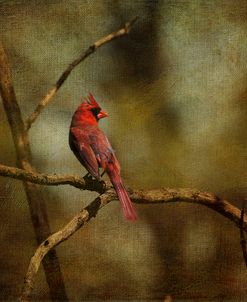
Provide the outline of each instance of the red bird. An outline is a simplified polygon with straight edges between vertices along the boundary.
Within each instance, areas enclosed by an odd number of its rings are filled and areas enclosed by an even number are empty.
[[[100,173],[99,168],[101,168],[107,173],[114,188],[121,203],[125,217],[129,220],[136,220],[137,218],[136,214],[122,180],[120,174],[120,165],[110,144],[107,137],[98,125],[98,121],[102,118],[107,117],[107,113],[103,111],[94,98],[92,94],[89,94],[88,100],[85,100],[76,110],[72,118],[69,136],[69,141],[70,147],[81,164],[87,169],[90,174],[98,180],[100,180]]]

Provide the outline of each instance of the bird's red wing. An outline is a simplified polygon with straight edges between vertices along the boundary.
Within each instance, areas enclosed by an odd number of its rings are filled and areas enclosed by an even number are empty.
[[[72,128],[70,132],[69,141],[70,147],[72,151],[73,151],[77,158],[88,171],[91,175],[97,179],[100,179],[99,166],[95,155],[94,152],[89,143],[87,143],[87,139],[86,136],[84,139],[83,135],[84,136],[83,132],[79,130],[74,128],[75,129]]]

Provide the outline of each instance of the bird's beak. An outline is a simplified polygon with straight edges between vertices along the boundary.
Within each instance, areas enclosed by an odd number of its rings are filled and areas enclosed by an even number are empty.
[[[98,119],[100,119],[104,118],[108,116],[107,112],[101,111],[100,112],[97,116]]]

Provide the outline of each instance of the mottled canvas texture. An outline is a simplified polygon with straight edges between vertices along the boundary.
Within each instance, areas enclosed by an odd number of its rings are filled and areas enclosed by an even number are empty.
[[[247,136],[246,120],[247,50],[247,2],[238,0],[218,1],[158,1],[71,1],[14,1],[0,1],[0,34],[10,61],[15,91],[24,119],[31,114],[35,106],[53,85],[68,65],[93,43],[103,36],[117,29],[127,21],[138,15],[139,19],[128,36],[105,45],[76,68],[31,128],[30,137],[34,164],[38,171],[45,173],[70,174],[82,176],[86,172],[73,155],[68,146],[68,133],[72,114],[81,101],[81,97],[92,91],[101,105],[110,115],[100,123],[107,134],[121,163],[122,175],[126,185],[132,188],[147,189],[164,187],[177,188],[187,187],[214,193],[239,207],[247,194],[246,158]],[[206,207],[181,202],[159,205],[136,205],[139,219],[135,224],[124,221],[118,201],[113,201],[99,212],[97,216],[68,240],[57,247],[58,254],[68,296],[71,301],[103,300],[162,301],[168,296],[175,301],[247,301],[247,273],[242,254],[238,228],[228,219]],[[0,301],[16,300],[20,292],[29,261],[37,246],[23,185],[20,181],[0,177]],[[98,194],[79,190],[69,186],[48,187],[42,186],[41,193],[46,203],[52,232],[57,231]],[[1,100],[0,107],[0,163],[11,166],[16,166],[16,156],[9,127]],[[33,295],[33,301],[50,300],[49,291],[42,266],[36,278]]]

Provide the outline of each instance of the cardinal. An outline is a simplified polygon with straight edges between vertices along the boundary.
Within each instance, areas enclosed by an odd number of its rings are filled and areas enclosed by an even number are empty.
[[[125,218],[133,221],[137,219],[137,216],[122,180],[120,174],[120,166],[113,149],[107,137],[98,125],[98,121],[103,118],[108,116],[108,114],[102,110],[91,93],[90,93],[87,100],[86,98],[75,112],[72,118],[69,135],[69,144],[72,151],[80,162],[95,179],[100,180],[101,177],[100,172],[100,167],[107,173],[119,199],[122,207]]]

